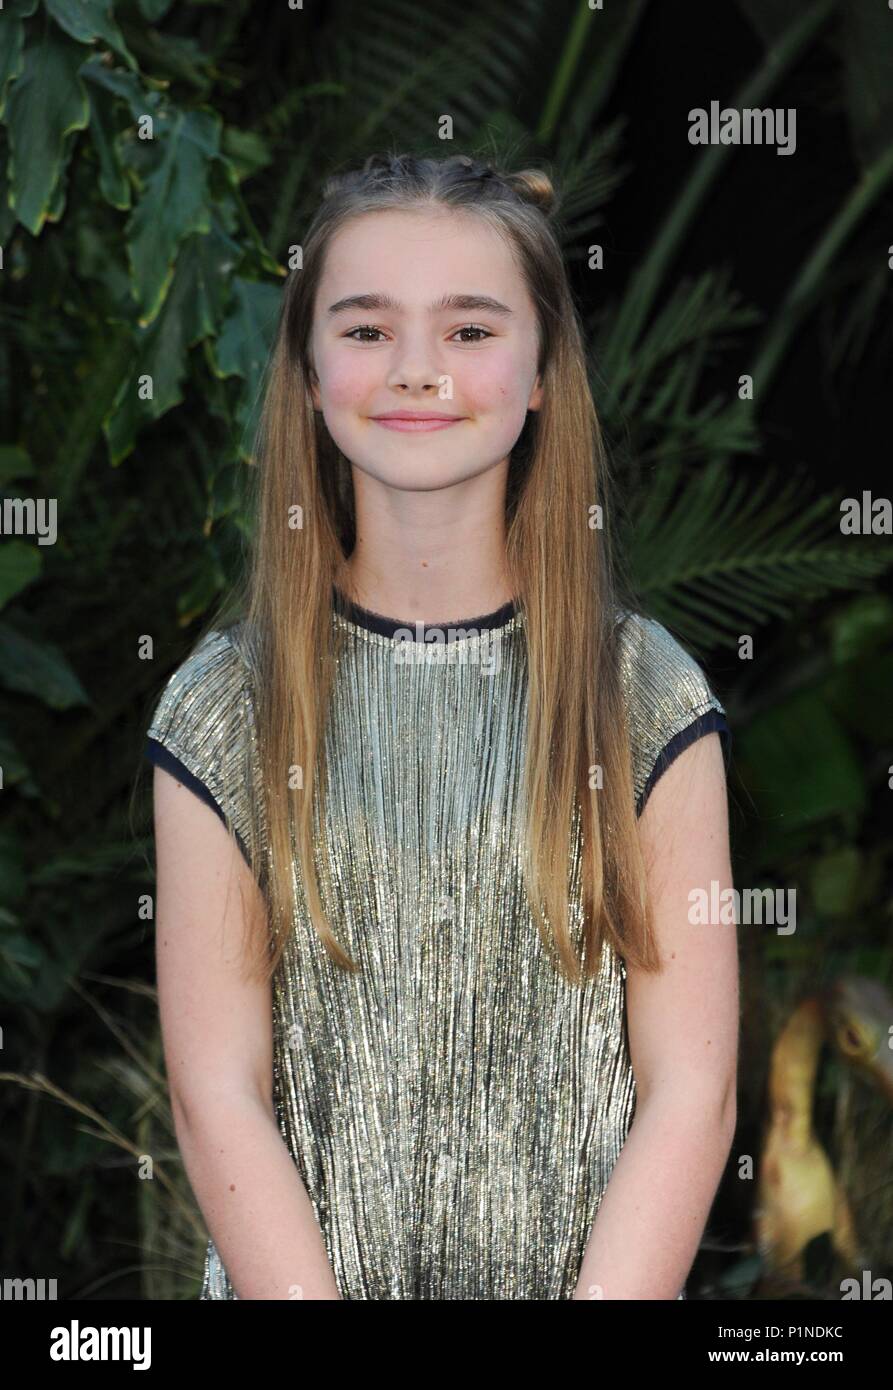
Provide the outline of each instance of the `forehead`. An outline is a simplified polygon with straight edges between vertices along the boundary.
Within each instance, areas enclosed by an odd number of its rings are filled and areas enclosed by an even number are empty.
[[[522,277],[507,240],[479,217],[450,210],[422,210],[404,211],[389,210],[363,214],[340,228],[329,242],[321,284],[325,293],[391,292],[409,306],[416,298],[428,300],[433,288],[461,292],[486,292],[502,299],[511,296],[519,308],[526,295]]]

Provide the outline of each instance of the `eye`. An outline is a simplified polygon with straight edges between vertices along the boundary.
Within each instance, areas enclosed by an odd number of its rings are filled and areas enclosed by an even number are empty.
[[[382,330],[372,325],[367,324],[358,326],[344,334],[345,337],[352,338],[356,341],[361,342],[378,341],[375,339],[355,338],[354,335],[360,333],[374,333],[381,334]]]
[[[467,325],[455,331],[458,333],[467,333],[469,332],[483,335],[484,336],[466,341],[479,342],[493,335],[487,330],[475,325]]]
[[[359,325],[345,333],[344,336],[358,342],[374,343],[380,341],[383,335],[383,331],[374,325],[365,324]],[[494,335],[489,331],[479,326],[473,324],[464,326],[454,332],[452,339],[458,334],[470,334],[480,335],[462,340],[467,343],[478,343]],[[380,335],[376,337],[357,337],[361,334]]]

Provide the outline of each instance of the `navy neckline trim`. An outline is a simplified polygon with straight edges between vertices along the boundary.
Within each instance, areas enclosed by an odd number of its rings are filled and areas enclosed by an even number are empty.
[[[445,620],[441,623],[420,624],[407,620],[397,620],[364,608],[350,600],[337,586],[333,584],[332,594],[334,609],[350,622],[386,637],[392,638],[399,632],[402,636],[408,632],[412,634],[412,640],[426,641],[429,633],[436,631],[443,632],[452,629],[468,629],[475,632],[500,628],[509,622],[519,611],[516,601],[511,600],[496,610],[474,618]]]

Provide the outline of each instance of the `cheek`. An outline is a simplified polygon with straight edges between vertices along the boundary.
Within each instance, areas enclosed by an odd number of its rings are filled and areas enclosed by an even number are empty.
[[[525,366],[510,355],[500,356],[494,355],[476,359],[473,371],[464,372],[456,384],[456,393],[468,406],[473,413],[487,414],[503,417],[509,422],[518,418],[523,422],[527,407],[527,399],[523,387]]]
[[[324,401],[332,408],[337,409],[352,406],[361,401],[378,383],[378,375],[370,360],[361,353],[335,349],[325,349],[319,356],[317,364]]]

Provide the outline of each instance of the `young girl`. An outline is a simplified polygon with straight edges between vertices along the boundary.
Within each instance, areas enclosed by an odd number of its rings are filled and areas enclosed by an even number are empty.
[[[361,170],[331,180],[285,288],[257,446],[257,532],[235,619],[216,619],[167,684],[150,724],[147,754],[155,764],[158,986],[177,1141],[210,1233],[202,1299],[673,1299],[681,1297],[734,1134],[738,1006],[735,928],[689,922],[690,891],[731,886],[723,751],[729,728],[701,669],[664,627],[621,604],[609,557],[603,456],[576,313],[551,220],[552,184],[540,170],[504,174],[466,158],[371,157]]]

